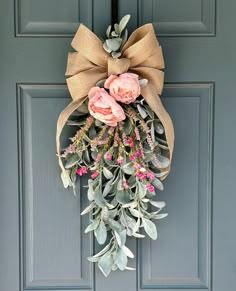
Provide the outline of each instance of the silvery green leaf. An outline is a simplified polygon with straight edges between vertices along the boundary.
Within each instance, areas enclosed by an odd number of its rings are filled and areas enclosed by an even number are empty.
[[[141,234],[136,232],[137,233],[133,233],[132,236],[139,238],[145,238],[145,235]]]
[[[110,209],[114,209],[116,207],[114,205],[109,203],[106,201],[105,203],[109,210]]]
[[[140,203],[142,208],[145,210],[149,209],[148,208],[147,203],[146,203],[142,201]]]
[[[73,185],[70,178],[69,173],[69,171],[65,171],[67,172],[61,172],[61,177],[63,184],[64,188],[68,188],[70,185],[70,187],[73,186]]]
[[[94,254],[93,258],[97,258],[101,256],[106,253],[109,249],[111,244],[111,240],[102,250],[95,255]]]
[[[146,105],[144,106],[148,114],[153,121],[154,118],[154,114],[153,110],[148,106]]]
[[[134,176],[130,176],[128,180],[128,184],[130,188],[131,189],[136,186],[137,182],[136,181],[136,177]]]
[[[133,229],[133,234],[137,232],[139,230],[140,224],[140,219],[139,217]]]
[[[88,226],[85,230],[84,232],[87,233],[96,229],[97,229],[97,228],[99,225],[99,220],[95,220],[89,225]]]
[[[162,214],[158,214],[151,216],[155,219],[162,219],[168,216],[168,213],[164,213]]]
[[[107,182],[103,191],[103,197],[104,197],[112,191],[113,187],[112,183],[113,181],[113,180],[111,180]]]
[[[127,41],[128,37],[128,31],[126,28],[124,34],[122,37],[122,42],[120,50],[121,49],[122,49]]]
[[[134,258],[134,255],[130,249],[124,245],[123,247],[122,245],[122,249],[123,251],[126,255],[127,256],[131,258]]]
[[[89,130],[89,137],[92,141],[95,137],[96,139],[97,133],[95,129],[93,125]]]
[[[121,247],[125,244],[126,240],[126,229],[125,229],[120,232],[115,231],[115,236],[119,246]]]
[[[164,132],[164,128],[160,123],[155,121],[154,125],[155,123],[155,131],[160,134],[163,134]]]
[[[121,232],[123,229],[122,225],[118,223],[118,222],[114,220],[109,218],[107,222],[108,222],[109,226],[114,230],[118,232]]]
[[[136,208],[138,204],[137,201],[133,201],[133,202],[126,204],[122,205],[123,208]]]
[[[99,187],[98,185],[94,191],[94,200],[96,204],[100,207],[106,206],[105,205],[105,201],[103,197],[103,195],[100,189],[100,185]]]
[[[125,270],[126,266],[127,266],[128,260],[127,256],[120,247],[118,250],[118,251],[115,256],[115,262],[120,270],[123,270],[121,271]]]
[[[118,191],[122,191],[124,189],[123,184],[122,178],[120,176],[117,184],[117,189]]]
[[[148,84],[148,80],[146,79],[142,79],[138,81],[140,82],[139,83],[140,87],[143,87],[147,85]]]
[[[72,167],[77,164],[80,159],[79,155],[77,154],[70,154],[67,158],[66,164],[65,165],[65,169],[68,169]]]
[[[151,123],[151,135],[153,143],[155,143],[155,131],[153,123]]]
[[[146,233],[148,234],[151,239],[156,240],[157,238],[157,233],[156,226],[153,222],[148,219],[144,218],[142,218],[143,225]]]
[[[132,119],[129,119],[131,118],[127,116],[125,120],[124,119],[124,124],[123,128],[124,126],[124,131],[126,135],[130,135],[130,134],[132,130],[132,121],[133,123]]]
[[[87,206],[81,213],[81,215],[84,215],[88,213],[95,207],[95,203],[93,202]]]
[[[170,163],[169,159],[165,157],[160,155],[161,154],[157,154],[156,156],[158,161],[158,164],[157,161],[155,159],[151,160],[152,164],[156,167],[160,169],[160,168],[164,168],[168,167]]]
[[[98,258],[92,257],[88,257],[87,260],[93,263],[94,263],[98,262],[99,258],[97,257]]]
[[[87,149],[83,151],[83,157],[85,161],[85,162],[90,163],[91,161],[88,150]]]
[[[162,144],[167,145],[167,144],[166,140],[162,139],[158,137],[157,136],[157,140]]]
[[[106,35],[109,39],[110,35],[112,26],[110,25],[109,25],[106,31]]]
[[[108,169],[105,167],[103,167],[103,173],[106,179],[111,179],[113,176],[112,172]]]
[[[97,240],[99,244],[104,244],[106,240],[107,236],[107,232],[106,228],[105,223],[101,220],[98,227],[96,228],[98,229],[95,229],[94,233]]]
[[[112,37],[119,37],[119,33],[118,35],[115,31],[112,31],[111,34]]]
[[[91,155],[94,160],[95,160],[98,154],[98,151],[95,149],[96,150],[92,151]],[[95,122],[96,124],[96,121]]]
[[[130,267],[126,267],[125,269],[127,270],[134,271],[137,269]]]
[[[116,22],[114,25],[115,32],[119,35],[120,33],[119,26]]]
[[[106,79],[101,79],[103,80],[98,81],[96,84],[97,87],[104,88],[104,86]]]
[[[89,201],[93,201],[94,199],[94,195],[93,184],[93,180],[89,179],[88,182],[88,189],[87,193],[88,199]]]
[[[138,191],[138,195],[141,199],[144,198],[147,192],[146,184],[145,186],[142,182],[138,182],[138,186],[137,191]]]
[[[109,53],[111,53],[112,49],[108,47],[107,43],[105,42],[104,41],[103,46],[104,50]]]
[[[142,199],[143,203],[144,201],[145,203],[151,201],[147,198]]]
[[[104,275],[105,276],[107,277],[111,271],[112,267],[114,262],[113,261],[112,255],[108,253],[106,253],[99,259],[98,263],[98,266]]]
[[[121,52],[112,52],[111,54],[113,58],[119,58],[121,56]]]
[[[138,218],[142,216],[142,213],[135,209],[130,208],[129,210],[130,212],[133,216]]]
[[[120,20],[119,25],[119,31],[121,34],[123,30],[124,30],[128,23],[130,19],[130,15],[128,15],[130,14],[126,15]]]
[[[122,40],[121,38],[114,38],[112,39],[107,39],[106,42],[107,47],[112,51],[116,51],[119,50],[120,46],[121,46]]]
[[[165,172],[155,173],[154,173],[157,178],[160,178],[164,176],[169,172],[167,171],[163,171]]]
[[[77,110],[78,112],[86,114],[89,112],[88,107],[88,102],[86,102],[82,103],[82,104]]]
[[[85,120],[80,121],[68,120],[67,123],[67,125],[72,126],[83,126],[85,124]],[[80,116],[85,114],[83,113],[79,113],[78,111],[77,115]]]
[[[151,204],[156,207],[160,209],[164,208],[166,205],[167,204],[163,201],[156,201],[150,200],[150,204]]]
[[[151,181],[152,185],[161,191],[165,189],[164,188],[162,182],[157,178],[156,178]]]
[[[109,211],[107,207],[105,205],[102,209],[101,214],[101,219],[105,221],[107,221],[107,220],[109,217]]]
[[[147,113],[144,108],[140,105],[138,103],[137,108],[142,118],[145,119],[147,117]]]
[[[116,194],[116,198],[118,202],[122,204],[126,204],[130,202],[130,200],[129,193],[125,190],[119,190],[121,191],[117,191]]]
[[[112,271],[116,271],[118,268],[119,267],[115,264],[113,264],[112,269]]]
[[[121,166],[121,168],[123,171],[125,173],[129,175],[130,175],[134,174],[135,170],[135,169],[132,162],[125,164]]]
[[[91,139],[86,135],[88,134],[84,134],[83,137],[83,139],[89,143],[91,142]]]

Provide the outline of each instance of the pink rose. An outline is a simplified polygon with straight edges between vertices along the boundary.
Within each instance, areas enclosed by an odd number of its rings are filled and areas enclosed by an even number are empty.
[[[123,110],[121,106],[107,93],[105,89],[97,87],[92,87],[88,94],[89,99],[88,106],[88,107],[90,114],[95,118],[103,122],[109,126],[116,126],[118,121],[119,122],[126,118]]]
[[[109,91],[110,95],[116,99],[116,100],[126,104],[128,104],[135,101],[136,99],[140,94],[140,87],[138,77],[138,75],[131,73],[125,73],[118,76],[115,75],[111,75],[106,81],[104,85],[105,88],[109,89]]]

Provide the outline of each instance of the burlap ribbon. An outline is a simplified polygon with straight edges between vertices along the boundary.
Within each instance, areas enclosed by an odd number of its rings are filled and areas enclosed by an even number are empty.
[[[141,94],[163,124],[169,151],[168,156],[171,161],[174,144],[174,131],[172,122],[169,115],[163,106],[159,96],[163,90],[164,73],[159,70],[164,68],[164,62],[161,48],[156,38],[155,32],[152,24],[147,24],[134,31],[123,48],[121,58],[117,59],[112,58],[103,48],[103,44],[97,36],[85,26],[81,24],[72,42],[72,47],[77,51],[68,54],[68,61],[66,75],[71,77],[67,78],[68,87],[73,100],[61,113],[58,119],[57,126],[56,143],[59,160],[59,164],[64,174],[66,174],[61,158],[60,135],[70,115],[87,99],[87,95],[89,91],[98,81],[106,78],[112,74],[117,75],[128,71],[137,74],[142,78],[148,79],[148,84],[141,89]],[[168,174],[170,169],[170,165],[167,170]]]

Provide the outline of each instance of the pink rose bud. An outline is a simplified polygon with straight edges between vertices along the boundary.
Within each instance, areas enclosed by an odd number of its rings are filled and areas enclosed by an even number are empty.
[[[139,172],[135,175],[141,180],[145,180],[146,179],[146,175],[144,173],[140,172]]]
[[[129,189],[129,186],[126,180],[124,180],[123,183],[124,190],[125,188],[126,190]]]
[[[87,173],[87,167],[84,166],[76,170],[76,173],[80,176],[81,176],[86,173]]]
[[[139,83],[138,75],[131,73],[123,73],[118,76],[112,75],[107,79],[104,85],[105,88],[110,90],[109,91],[110,95],[116,99],[118,101],[123,103],[128,104],[135,101],[138,96],[140,95],[141,91]]]
[[[147,172],[146,176],[147,174],[147,178],[151,179],[151,180],[155,179],[155,175],[151,172]]]
[[[155,189],[153,185],[149,184],[147,184],[146,187],[150,192],[155,192]]]
[[[143,156],[142,155],[142,154],[140,150],[136,150],[135,155],[137,157]]]
[[[99,172],[97,170],[93,172],[91,176],[92,179],[95,179],[99,174]]]
[[[130,160],[134,161],[136,158],[134,155],[130,155]]]
[[[108,153],[106,157],[108,161],[109,159],[111,161],[113,156],[111,155],[113,154]]]
[[[125,119],[126,118],[123,110],[121,106],[107,93],[105,89],[97,87],[92,87],[94,88],[91,88],[88,94],[89,100],[88,104],[88,108],[90,113],[94,118],[99,120],[109,126],[117,126],[117,123]]]
[[[118,156],[117,162],[120,166],[123,162],[124,160],[124,158],[120,156],[119,158]]]

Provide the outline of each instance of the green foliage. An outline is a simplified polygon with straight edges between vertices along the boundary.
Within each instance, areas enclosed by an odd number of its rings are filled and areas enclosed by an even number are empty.
[[[110,54],[114,58],[119,58],[121,55],[121,51],[126,42],[128,38],[128,31],[126,28],[130,18],[130,15],[126,15],[120,20],[119,24],[114,24],[114,29],[112,32],[112,27],[113,26],[109,25],[106,31],[106,34],[107,38],[103,44],[103,46],[104,50]]]

